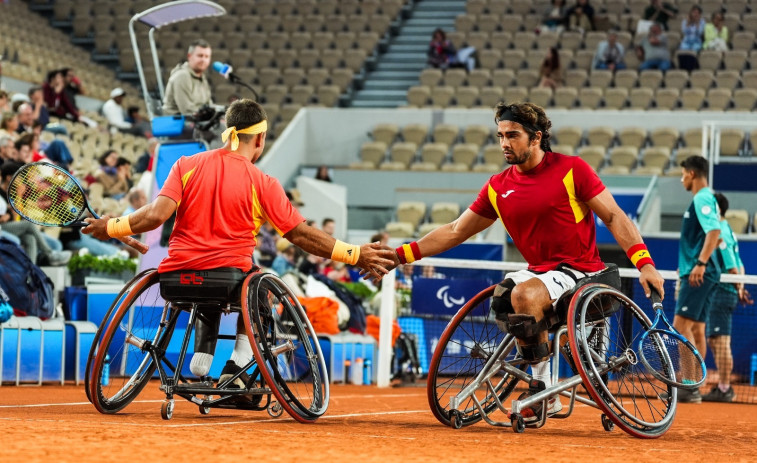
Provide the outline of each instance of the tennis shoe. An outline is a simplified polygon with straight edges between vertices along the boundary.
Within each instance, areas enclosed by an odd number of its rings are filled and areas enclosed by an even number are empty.
[[[71,251],[66,250],[62,251],[52,251],[46,255],[49,266],[62,266],[67,264],[70,259],[72,255]]]
[[[678,400],[678,403],[697,403],[697,404],[702,402],[702,396],[698,389],[693,390],[683,389],[679,388],[677,396]],[[666,401],[668,400],[668,393],[660,393],[659,396],[661,400]]]
[[[701,400],[707,402],[732,402],[735,397],[735,393],[731,385],[726,392],[723,392],[716,384],[710,392],[701,397]]]
[[[228,359],[221,373],[218,383],[221,384],[234,376],[242,370],[234,361]],[[238,396],[234,399],[234,402],[247,406],[256,407],[261,403],[262,396],[258,394],[248,394],[250,395]],[[248,374],[242,371],[239,377],[226,386],[228,388],[234,388],[245,389],[250,378]]]
[[[541,413],[542,403],[537,403],[528,408],[524,409],[521,413],[526,423],[535,423],[540,419]],[[559,397],[555,396],[547,400],[548,407],[547,412],[547,417],[550,417],[558,413],[562,410],[562,405]],[[524,400],[533,394],[530,392],[524,392],[519,396],[518,400]]]

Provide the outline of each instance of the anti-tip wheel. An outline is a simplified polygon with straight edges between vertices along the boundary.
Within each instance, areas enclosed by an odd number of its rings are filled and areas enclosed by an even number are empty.
[[[268,414],[272,417],[277,418],[281,416],[283,412],[283,408],[280,404],[279,402],[274,400],[269,405],[267,409]]]
[[[166,400],[162,403],[161,408],[161,417],[165,420],[169,420],[172,418],[174,407],[174,400]]]
[[[511,420],[512,428],[515,433],[523,433],[525,430],[525,422],[523,418],[520,414],[511,414]]]
[[[603,414],[602,413],[601,418],[602,425],[605,431],[609,432],[613,431],[615,427],[615,423],[611,421],[607,415]]]
[[[457,410],[451,410],[450,413],[450,422],[453,428],[456,429],[461,429],[463,426],[463,417],[461,413]]]

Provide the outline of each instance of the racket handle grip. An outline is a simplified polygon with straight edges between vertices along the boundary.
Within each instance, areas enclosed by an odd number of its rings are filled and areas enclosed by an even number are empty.
[[[656,288],[650,285],[651,300],[655,309],[661,309],[662,307],[660,294]]]
[[[116,238],[121,242],[133,248],[143,255],[148,251],[149,247],[145,244],[131,237],[122,237]]]

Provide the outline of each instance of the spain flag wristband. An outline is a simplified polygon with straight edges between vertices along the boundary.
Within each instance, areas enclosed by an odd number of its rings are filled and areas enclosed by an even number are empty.
[[[134,234],[130,227],[129,219],[129,215],[120,217],[108,219],[106,231],[109,236],[115,238],[130,236]]]
[[[645,244],[641,243],[632,246],[627,252],[628,257],[636,268],[640,270],[645,264],[650,264],[654,267],[655,265],[647,248]]]
[[[412,263],[422,258],[417,242],[412,242],[408,244],[404,244],[395,250],[399,260],[401,264],[405,264]]]

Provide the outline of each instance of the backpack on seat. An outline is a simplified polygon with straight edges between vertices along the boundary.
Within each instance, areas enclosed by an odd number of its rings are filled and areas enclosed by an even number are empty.
[[[50,318],[55,314],[53,284],[49,277],[37,266],[32,262],[22,248],[9,240],[0,237],[0,281],[0,285],[8,299],[8,303],[13,309],[15,316],[36,316],[42,319]]]

